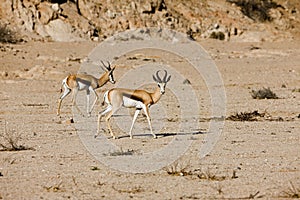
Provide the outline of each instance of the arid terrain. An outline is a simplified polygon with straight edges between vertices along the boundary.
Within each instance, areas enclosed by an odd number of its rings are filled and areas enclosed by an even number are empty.
[[[300,17],[300,5],[298,0],[284,1],[241,1],[237,0],[175,1],[104,1],[100,4],[93,0],[51,0],[47,1],[33,0],[0,1],[0,128],[0,199],[195,199],[279,199],[300,198]],[[91,117],[76,118],[77,112],[73,109],[70,95],[63,101],[60,118],[56,115],[57,101],[61,93],[61,81],[69,74],[86,71],[82,66],[90,54],[102,41],[119,32],[140,27],[158,27],[171,29],[184,33],[204,48],[217,66],[226,92],[226,116],[212,116],[210,91],[201,74],[197,74],[185,60],[169,52],[150,49],[144,49],[108,59],[116,68],[114,74],[116,85],[108,83],[96,91],[100,96]],[[130,70],[137,70],[137,66],[152,63],[170,66],[171,79],[161,100],[151,108],[153,129],[159,138],[152,140],[145,115],[140,115],[133,130],[134,137],[131,141],[127,135],[134,111],[123,109],[111,120],[113,131],[120,137],[117,141],[111,138],[102,119],[100,136],[96,140],[93,136],[97,122],[97,113],[104,108],[101,104],[104,91],[115,86],[121,86],[123,75]],[[116,158],[152,152],[166,147],[178,135],[187,135],[192,144],[179,159],[165,167],[148,173],[132,173],[116,170],[95,158],[82,139],[87,138],[95,143],[102,141],[105,136],[120,150],[104,154],[99,147],[99,155]],[[215,145],[206,157],[200,159],[199,152],[210,133],[210,122],[225,119],[223,130]],[[156,88],[151,75],[140,71],[132,81],[145,76],[144,89],[150,91]],[[180,90],[186,92],[185,88],[192,88],[194,97],[185,96],[186,100],[184,104],[177,98]],[[182,115],[182,110],[187,106],[197,115]],[[85,101],[84,91],[78,94],[84,101],[77,102],[84,112]],[[99,67],[93,75],[100,76],[104,71]],[[268,94],[270,98],[258,97]],[[78,126],[86,123],[85,129]],[[179,72],[181,76],[176,76],[174,71]],[[188,124],[184,128],[179,124]]]
[[[14,137],[16,132],[20,137],[17,143],[28,150],[16,151],[0,151],[0,199],[166,199],[210,199],[275,198],[299,197],[300,179],[299,131],[300,67],[300,42],[250,43],[223,42],[215,40],[199,42],[208,52],[216,63],[223,79],[227,97],[226,118],[237,113],[258,111],[266,116],[256,118],[256,121],[238,121],[226,120],[224,130],[215,147],[205,159],[199,159],[197,152],[206,132],[210,114],[207,108],[207,93],[203,88],[203,96],[200,95],[199,129],[203,134],[193,136],[193,145],[179,160],[168,167],[151,173],[141,174],[124,173],[111,169],[95,159],[85,148],[78,136],[74,124],[67,121],[72,117],[70,96],[64,101],[61,118],[56,116],[56,105],[59,95],[61,80],[69,73],[76,73],[80,66],[79,60],[85,58],[97,44],[92,42],[62,43],[53,43],[33,42],[15,45],[5,44],[1,46],[1,134],[4,134],[5,123],[7,123],[6,132]],[[165,134],[155,140],[145,136],[140,136],[130,140],[127,136],[113,142],[122,148],[124,152],[137,151],[151,151],[169,141],[174,136]],[[253,99],[250,91],[269,87],[279,98],[277,99]],[[161,131],[167,133],[177,122],[170,118],[169,125]],[[145,130],[137,129],[135,133],[141,131],[147,133],[147,121],[137,121],[144,124]],[[115,78],[118,79],[123,69],[121,67],[115,71]],[[168,91],[159,103],[169,102]],[[108,84],[98,91],[102,99],[102,91],[113,86]],[[96,111],[91,118],[96,122]],[[96,109],[100,109],[101,105],[97,102]],[[116,132],[121,135],[126,133]],[[188,70],[185,76],[189,76]],[[108,137],[108,133],[102,133]]]

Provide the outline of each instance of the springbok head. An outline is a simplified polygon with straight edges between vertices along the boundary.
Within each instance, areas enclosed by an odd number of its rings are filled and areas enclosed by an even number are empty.
[[[159,75],[159,74],[161,70],[158,70],[154,76],[153,74],[153,80],[157,83],[159,88],[160,88],[160,93],[163,94],[165,93],[165,88],[168,81],[169,83],[171,76],[171,75],[168,76],[167,72],[168,71],[164,70],[165,74],[162,80],[160,76]]]
[[[103,70],[105,70],[110,82],[113,84],[115,83],[114,77],[113,76],[113,72],[115,69],[115,67],[112,67],[111,69],[111,65],[107,60],[107,64],[106,66],[102,60],[101,62],[103,66],[101,66]]]

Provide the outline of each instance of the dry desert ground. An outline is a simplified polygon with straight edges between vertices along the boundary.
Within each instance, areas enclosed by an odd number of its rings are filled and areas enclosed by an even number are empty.
[[[158,108],[166,107],[167,115],[153,114],[153,130],[159,131],[157,140],[151,138],[145,116],[141,115],[136,122],[136,127],[133,132],[137,136],[130,140],[127,133],[116,126],[116,121],[130,123],[132,112],[122,112],[111,121],[113,129],[120,138],[113,141],[107,131],[100,134],[122,149],[118,152],[111,152],[109,156],[122,157],[145,152],[151,152],[166,146],[178,134],[190,134],[189,138],[192,144],[184,154],[175,162],[161,169],[148,173],[133,173],[115,170],[99,161],[87,151],[79,136],[78,121],[69,122],[73,115],[70,96],[63,101],[61,118],[56,115],[56,108],[62,79],[70,73],[75,73],[79,70],[81,63],[98,44],[94,42],[30,42],[18,44],[0,44],[0,51],[0,90],[1,106],[0,110],[1,136],[1,143],[7,146],[7,139],[15,140],[20,151],[9,151],[2,147],[0,153],[0,199],[156,199],[250,199],[254,198],[273,199],[286,199],[300,196],[300,45],[300,41],[264,42],[259,43],[229,42],[208,40],[199,42],[215,62],[224,83],[226,95],[226,118],[223,130],[215,146],[205,158],[200,159],[198,155],[199,150],[208,132],[209,122],[214,119],[210,114],[210,101],[208,92],[204,81],[186,68],[184,62],[179,62],[166,52],[158,53],[154,51],[134,52],[114,61],[117,68],[114,74],[117,81],[125,71],[139,64],[155,61],[174,65],[188,81],[182,82],[175,78],[171,79],[170,86],[190,85],[196,93],[199,104],[199,116],[180,116],[180,107],[175,94],[169,88],[159,102],[150,109],[154,114]],[[251,90],[257,90],[268,87],[279,97],[276,99],[254,99],[251,95]],[[100,98],[89,120],[96,126],[97,112],[103,108],[101,104],[103,92],[114,86],[109,83],[98,91]],[[241,121],[232,121],[231,115],[256,112],[260,115],[251,120]],[[190,124],[190,131],[180,130],[178,125],[182,118]],[[155,88],[155,83],[146,86],[149,91]],[[148,74],[151,82],[153,74]]]

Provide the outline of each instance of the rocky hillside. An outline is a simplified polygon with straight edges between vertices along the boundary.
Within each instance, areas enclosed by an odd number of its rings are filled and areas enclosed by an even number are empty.
[[[196,40],[200,40],[206,38],[214,38],[222,40],[255,41],[291,40],[300,36],[300,0],[248,0],[188,0],[184,1],[178,0],[138,0],[140,1],[118,0],[1,0],[0,5],[0,37],[1,41],[8,41],[12,40],[12,34],[16,38],[24,40],[71,41],[89,40],[100,41],[112,35],[117,32],[142,27],[160,27],[172,29],[186,33],[192,38]]]

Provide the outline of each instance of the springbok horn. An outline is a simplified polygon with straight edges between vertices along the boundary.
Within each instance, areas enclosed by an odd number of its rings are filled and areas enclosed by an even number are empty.
[[[159,69],[156,73],[156,76],[158,81],[157,82],[161,83],[162,81],[160,77],[159,78],[159,74],[160,70]]]
[[[168,82],[166,80],[167,76],[167,72],[168,71],[164,70],[165,74],[163,80],[164,83]]]
[[[109,61],[107,61],[108,64],[107,69],[110,70],[111,70],[111,65]]]

